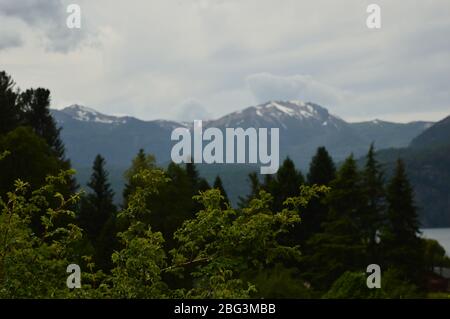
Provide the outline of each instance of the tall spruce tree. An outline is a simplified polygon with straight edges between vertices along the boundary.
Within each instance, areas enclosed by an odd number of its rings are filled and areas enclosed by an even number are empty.
[[[191,182],[184,167],[171,162],[165,172],[167,176],[170,180],[159,187],[158,193],[153,194],[147,198],[146,205],[150,213],[142,220],[151,226],[154,231],[160,231],[163,235],[167,251],[175,247],[176,242],[172,237],[177,228],[179,228],[185,220],[194,218],[195,213],[193,208],[194,204],[192,192],[193,192]]]
[[[372,144],[367,154],[365,167],[362,175],[363,179],[363,188],[366,198],[366,206],[363,215],[363,223],[362,227],[366,234],[366,239],[368,247],[369,258],[371,263],[378,263],[377,241],[382,227],[385,213],[385,205],[386,201],[385,197],[383,173],[380,165],[376,159],[374,145]]]
[[[296,226],[297,237],[300,244],[304,244],[311,236],[321,231],[321,224],[325,221],[328,211],[328,206],[323,201],[323,196],[311,199],[307,207],[302,212],[301,218],[302,222]],[[321,185],[328,186],[332,180],[336,177],[336,168],[334,162],[325,147],[319,147],[311,161],[309,171],[307,177],[307,181],[308,185]]]
[[[327,290],[336,279],[346,271],[360,270],[364,267],[366,260],[366,248],[364,243],[364,239],[361,227],[361,218],[364,207],[364,195],[361,185],[361,176],[357,169],[357,166],[353,156],[349,156],[339,170],[335,179],[330,184],[331,189],[325,200],[329,207],[329,211],[323,226],[322,232],[314,235],[308,240],[307,245],[309,249],[303,260],[302,266],[304,267],[305,274],[305,278],[311,281],[316,290]]]
[[[57,128],[56,123],[50,113],[50,91],[42,88],[35,89],[29,89],[19,95],[19,102],[24,113],[23,118],[23,124],[32,127],[36,134],[45,139],[50,147],[54,150],[56,154],[60,159],[64,159],[65,153],[63,144],[60,138],[60,128]]]
[[[286,199],[290,197],[298,196],[300,192],[300,187],[304,182],[304,178],[301,172],[297,170],[293,161],[288,157],[287,157],[279,168],[274,179],[267,176],[265,183],[264,189],[273,195],[273,203],[272,207],[273,211],[281,211],[283,208],[283,204]]]
[[[17,95],[17,91],[13,88],[15,88],[15,84],[11,77],[5,72],[1,70],[0,75],[0,134],[5,134],[11,131],[18,126],[20,122],[21,114],[20,109],[16,106]]]
[[[385,268],[396,268],[410,280],[419,285],[422,284],[424,265],[423,254],[423,243],[419,236],[420,232],[419,228],[420,224],[414,202],[414,197],[413,190],[408,179],[403,161],[399,159],[397,162],[394,174],[387,187],[387,214],[388,220],[381,234],[381,243],[384,265]]]
[[[114,194],[108,181],[108,173],[105,168],[105,160],[101,155],[97,155],[93,164],[91,177],[87,185],[91,190],[81,201],[79,216],[79,225],[83,228],[95,251],[95,261],[102,268],[107,268],[111,266],[110,257],[114,248],[116,243],[115,234],[115,221],[117,209],[113,202],[114,198]]]
[[[51,148],[59,160],[61,169],[66,170],[71,168],[70,160],[65,157],[65,147],[60,137],[61,128],[58,128],[57,125],[50,112],[50,91],[43,88],[38,88],[36,89],[29,89],[19,94],[17,100],[18,107],[21,111],[21,119],[20,124],[22,125],[31,127],[37,135],[43,138]],[[75,178],[72,177],[69,182],[67,189],[62,191],[68,194],[74,192],[78,187]]]
[[[332,158],[329,154],[325,147],[319,147],[311,161],[307,178],[307,183],[310,185],[318,184],[316,185],[327,185],[335,178],[336,174],[336,168],[334,162]]]

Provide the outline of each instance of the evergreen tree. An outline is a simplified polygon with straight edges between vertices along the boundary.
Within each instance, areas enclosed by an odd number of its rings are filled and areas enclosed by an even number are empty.
[[[92,191],[82,199],[80,208],[79,219],[80,226],[85,232],[88,238],[92,244],[95,250],[95,262],[102,268],[108,268],[111,264],[110,257],[115,246],[115,233],[114,229],[116,213],[117,209],[113,202],[114,194],[108,181],[108,173],[105,168],[105,160],[101,155],[97,155],[94,161],[91,178],[87,185]]]
[[[312,185],[316,184],[319,185],[328,185],[335,178],[336,174],[336,168],[332,158],[331,157],[325,147],[319,147],[310,164],[309,171],[307,177],[307,184]]]
[[[0,73],[0,134],[4,134],[11,131],[19,125],[20,120],[21,116],[20,111],[16,104],[17,97],[17,93],[14,89],[15,85],[14,81],[11,78],[6,72],[2,71]]]
[[[219,189],[221,193],[222,196],[224,197],[222,201],[221,200],[221,205],[222,209],[226,209],[227,205],[231,204],[230,203],[226,192],[223,186],[222,180],[221,180],[220,176],[216,176],[213,186],[214,189]]]
[[[70,160],[66,159],[65,154],[65,147],[60,137],[61,128],[58,128],[57,125],[50,112],[50,91],[42,88],[36,89],[29,89],[19,94],[17,101],[18,107],[21,111],[21,125],[28,126],[32,128],[36,134],[44,139],[51,148],[59,160],[60,164],[62,170],[67,170],[71,168]],[[63,192],[67,194],[75,192],[78,187],[75,178],[71,177],[70,182]]]
[[[36,89],[29,89],[19,95],[19,103],[24,113],[23,118],[23,124],[32,127],[36,134],[40,136],[46,140],[48,144],[55,152],[60,159],[64,159],[65,153],[63,144],[60,138],[60,128],[57,128],[56,124],[50,113],[50,91],[42,88]]]
[[[366,234],[366,238],[368,246],[370,262],[373,263],[378,263],[377,258],[378,258],[376,250],[377,246],[377,238],[381,229],[384,217],[385,203],[384,181],[382,172],[379,164],[375,157],[375,151],[372,143],[366,157],[366,164],[362,175],[363,179],[363,188],[366,198],[366,207],[363,216],[363,223],[362,227]]]
[[[3,136],[0,135],[0,152],[7,150],[9,154],[0,164],[0,196],[5,196],[6,193],[14,190],[14,184],[17,179],[27,182],[33,187],[40,187],[46,183],[46,177],[49,175],[57,175],[61,168],[61,163],[44,139],[36,135],[31,128],[20,126]],[[32,226],[35,233],[39,234],[44,230],[40,227],[41,223],[40,219],[44,212],[39,210],[33,215]],[[71,193],[68,189],[68,184],[57,184],[57,191],[68,197]],[[49,206],[55,208],[61,204],[58,198],[46,198]],[[62,227],[69,221],[66,215],[65,217],[55,219],[55,223]],[[72,176],[68,176],[68,179],[73,180]]]
[[[416,209],[413,198],[413,192],[406,174],[405,166],[402,160],[398,160],[394,174],[387,187],[387,210],[388,220],[382,232],[381,237],[382,250],[385,267],[393,267],[400,270],[405,276],[405,278],[412,279],[416,284],[421,285],[422,278],[424,267],[423,254],[423,243],[419,236],[420,232],[419,229],[420,225]]]
[[[197,189],[198,191],[199,178],[199,174],[197,169],[195,165],[191,159],[191,163],[186,163],[186,169],[187,175],[192,185],[192,187],[194,191],[195,194]]]
[[[299,196],[300,192],[300,187],[304,182],[304,178],[301,172],[297,170],[293,161],[288,157],[287,157],[279,168],[276,174],[275,178],[273,178],[269,175],[266,175],[265,182],[263,188],[267,191],[272,194],[273,198],[273,202],[272,209],[275,211],[281,211],[283,208],[283,202],[289,197]]]
[[[302,222],[298,225],[296,225],[296,236],[298,240],[298,243],[303,244],[313,235],[320,232],[322,230],[321,225],[325,221],[328,211],[328,206],[323,201],[323,196],[311,199],[307,207],[302,212],[301,218]],[[321,185],[328,186],[335,177],[336,175],[336,168],[332,158],[327,151],[325,147],[319,147],[311,161],[309,171],[307,177],[307,181],[308,185]]]
[[[239,207],[245,207],[250,203],[252,199],[258,196],[260,190],[263,190],[271,194],[273,198],[271,208],[275,211],[282,211],[284,201],[289,197],[299,196],[300,192],[300,186],[305,183],[304,177],[300,171],[296,169],[294,162],[288,157],[287,157],[279,168],[276,174],[265,174],[262,182],[260,182],[258,173],[254,172],[249,174],[249,179],[251,187],[250,193],[245,197],[240,197]]]
[[[364,267],[366,260],[366,254],[363,234],[361,227],[361,218],[364,207],[364,194],[361,187],[361,177],[354,159],[350,156],[338,171],[336,179],[330,183],[331,190],[325,200],[329,207],[329,211],[323,226],[323,231],[312,236],[307,243],[309,247],[308,251],[305,255],[303,262],[305,269],[305,277],[312,282],[313,286],[319,290],[326,290],[342,274],[346,271],[360,270]]]
[[[147,223],[156,231],[160,231],[163,235],[166,241],[167,252],[175,246],[173,235],[177,228],[180,227],[185,220],[193,218],[195,214],[193,210],[194,204],[192,197],[192,187],[191,182],[184,167],[171,162],[166,171],[166,175],[170,180],[162,185],[158,191],[147,198],[146,205],[150,212],[143,221]]]

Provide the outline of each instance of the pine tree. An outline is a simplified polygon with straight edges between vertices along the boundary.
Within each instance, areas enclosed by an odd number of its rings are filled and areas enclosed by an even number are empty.
[[[65,157],[65,147],[60,137],[61,128],[58,128],[57,125],[50,112],[50,91],[42,88],[37,89],[29,89],[24,92],[20,93],[17,100],[18,106],[21,111],[21,125],[28,126],[32,128],[36,134],[46,140],[47,143],[58,158],[60,163],[60,169],[67,170],[71,168],[70,160]],[[71,177],[70,181],[68,184],[67,189],[61,191],[67,194],[75,192],[78,187],[75,178]]]
[[[217,175],[213,185],[214,190],[215,189],[219,189],[221,193],[222,196],[224,197],[222,201],[221,200],[221,205],[222,209],[226,209],[227,205],[231,204],[230,203],[229,199],[225,190],[221,179],[219,175]]]
[[[304,182],[304,178],[301,172],[297,170],[293,161],[288,157],[287,157],[279,168],[275,178],[271,182],[269,178],[265,183],[264,188],[274,196],[272,210],[274,211],[280,211],[284,208],[283,203],[289,197],[299,196],[300,192],[300,187]]]
[[[387,210],[388,220],[381,234],[381,241],[383,258],[386,267],[392,267],[398,269],[404,274],[406,278],[412,279],[417,284],[421,284],[424,267],[422,242],[418,235],[420,234],[420,224],[414,202],[413,190],[407,177],[404,163],[399,158],[394,174],[387,187]]]
[[[302,222],[296,226],[297,237],[300,244],[304,244],[312,235],[318,233],[322,230],[321,225],[324,222],[328,212],[328,206],[323,203],[323,196],[311,199],[307,207],[302,212],[301,218]],[[334,180],[336,176],[336,168],[332,158],[327,151],[325,147],[319,147],[315,155],[312,159],[307,177],[307,183],[310,185],[321,185],[328,186],[332,180]]]
[[[361,227],[361,217],[364,207],[364,194],[361,188],[361,177],[354,159],[350,155],[338,171],[336,179],[330,183],[331,190],[327,196],[325,201],[329,207],[329,211],[323,226],[322,232],[314,235],[307,241],[308,250],[305,254],[303,265],[306,278],[311,281],[316,289],[323,290],[327,290],[330,286],[340,275],[346,271],[361,270],[366,261],[366,254],[363,234]]]
[[[195,164],[191,162],[192,163],[186,163],[186,169],[187,175],[192,185],[192,187],[194,191],[194,193],[196,193],[198,189],[199,179],[199,174]]]
[[[376,263],[378,258],[376,249],[377,247],[377,239],[383,223],[386,198],[385,198],[383,174],[378,162],[375,157],[374,145],[372,143],[366,157],[366,162],[362,177],[363,177],[363,188],[366,198],[366,206],[363,215],[364,222],[362,227],[366,233],[366,238],[368,246],[370,262],[372,263]]]
[[[65,160],[65,151],[64,146],[60,138],[60,127],[58,129],[55,121],[51,115],[49,107],[50,107],[50,91],[42,88],[36,89],[29,89],[19,95],[19,103],[24,113],[23,116],[23,124],[32,127],[36,134],[45,139],[50,147],[54,150],[56,154],[61,160]]]
[[[94,161],[91,178],[87,185],[92,191],[82,199],[79,216],[79,224],[84,230],[88,238],[92,244],[95,250],[95,261],[103,268],[111,266],[110,258],[112,250],[115,245],[115,233],[114,229],[116,213],[117,209],[113,202],[114,198],[114,194],[108,181],[108,173],[105,168],[105,160],[101,155],[97,155]]]
[[[16,105],[17,96],[17,92],[14,90],[15,84],[9,75],[6,72],[2,71],[0,73],[0,134],[4,134],[11,131],[18,126],[20,121],[21,115],[20,109]]]
[[[331,157],[325,147],[319,147],[310,164],[309,171],[307,178],[307,184],[312,185],[316,184],[319,185],[327,185],[335,178],[336,174],[336,168],[332,158]]]

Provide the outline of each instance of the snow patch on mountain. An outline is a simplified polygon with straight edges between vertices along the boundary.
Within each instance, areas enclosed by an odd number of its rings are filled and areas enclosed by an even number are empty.
[[[93,109],[88,107],[75,104],[67,107],[60,111],[70,116],[72,119],[80,121],[89,122],[93,122],[107,124],[126,124],[128,117],[119,117],[107,115],[101,113]]]

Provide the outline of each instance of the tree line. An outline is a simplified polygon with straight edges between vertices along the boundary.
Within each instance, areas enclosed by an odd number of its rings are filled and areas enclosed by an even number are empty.
[[[158,167],[153,156],[140,149],[126,172],[122,206],[115,205],[104,158],[99,154],[94,160],[86,192],[80,192],[60,137],[60,131],[50,113],[50,91],[40,88],[20,91],[7,73],[0,72],[0,297],[5,298],[353,298],[390,298],[423,297],[427,292],[427,277],[433,267],[449,265],[445,253],[436,241],[421,239],[414,197],[402,160],[398,161],[394,175],[386,181],[372,144],[369,149],[364,167],[359,168],[352,155],[338,168],[325,148],[320,147],[311,161],[308,174],[304,176],[287,157],[276,174],[262,177],[255,173],[249,175],[250,195],[241,198],[238,207],[231,206],[219,175],[212,186],[200,176],[194,164],[179,165],[172,163],[165,168]],[[382,289],[369,290],[365,285],[365,270],[368,264],[380,264],[382,271]],[[83,270],[82,289],[69,290],[66,286],[66,267],[72,263],[79,264]]]

